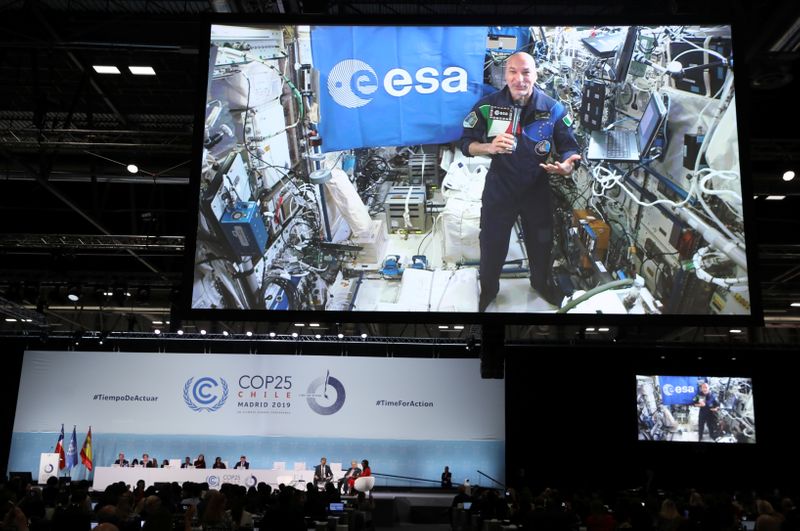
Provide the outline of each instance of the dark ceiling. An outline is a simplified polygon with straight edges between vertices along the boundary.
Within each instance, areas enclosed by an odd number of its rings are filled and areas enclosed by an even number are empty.
[[[47,323],[48,330],[124,330],[150,332],[152,320],[167,320],[180,286],[183,267],[183,237],[192,224],[188,211],[193,116],[198,99],[199,48],[203,38],[203,17],[209,13],[228,12],[258,16],[270,13],[315,13],[329,16],[412,15],[574,15],[582,17],[627,14],[649,18],[669,16],[733,17],[738,23],[736,68],[749,74],[749,98],[739,98],[751,167],[742,172],[756,199],[750,212],[758,249],[757,273],[761,286],[767,327],[785,329],[778,340],[795,341],[800,311],[788,305],[800,300],[800,182],[783,183],[780,174],[798,163],[797,50],[774,50],[784,33],[797,38],[798,4],[763,0],[751,2],[627,1],[607,5],[589,0],[564,6],[555,2],[367,2],[195,0],[178,1],[44,0],[0,2],[0,177],[3,181],[0,205],[0,307],[6,315],[29,311],[33,322],[0,323],[0,332],[12,334]],[[158,76],[103,76],[93,73],[92,64],[152,65]],[[387,336],[442,336],[437,326],[383,325],[370,331]],[[545,327],[513,327],[508,337],[524,341],[545,338],[560,340],[573,336]],[[72,282],[98,298],[81,309],[59,301]],[[658,331],[659,338],[695,341],[702,337],[729,336],[687,329]],[[132,296],[118,300],[101,292],[125,288]],[[752,331],[750,340],[770,341],[769,333]],[[135,161],[142,171],[130,175],[124,166]],[[470,329],[451,332],[442,337],[468,336]],[[765,201],[768,194],[786,195],[784,201]],[[229,324],[222,326],[236,331],[245,325]]]

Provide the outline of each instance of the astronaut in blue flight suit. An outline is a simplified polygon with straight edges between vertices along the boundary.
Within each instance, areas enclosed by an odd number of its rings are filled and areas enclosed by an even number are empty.
[[[508,251],[510,234],[519,216],[529,262],[531,285],[547,302],[557,305],[559,299],[551,279],[552,257],[552,199],[547,174],[570,175],[580,159],[579,148],[571,129],[571,119],[563,105],[534,87],[537,77],[535,61],[531,55],[519,51],[506,60],[505,88],[479,100],[464,120],[460,148],[465,156],[489,155],[492,159],[482,197],[480,244],[480,280],[481,288],[479,311],[483,312],[499,292],[499,279]]]

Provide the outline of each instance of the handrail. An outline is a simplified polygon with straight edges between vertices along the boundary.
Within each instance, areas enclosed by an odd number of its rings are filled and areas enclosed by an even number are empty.
[[[390,478],[411,480],[416,481],[422,482],[426,482],[440,484],[440,480],[433,480],[429,479],[406,476],[387,474],[376,473],[372,473],[373,476]]]
[[[485,477],[489,479],[503,488],[505,488],[505,485],[499,481],[485,473],[479,470],[476,470],[476,472]]]

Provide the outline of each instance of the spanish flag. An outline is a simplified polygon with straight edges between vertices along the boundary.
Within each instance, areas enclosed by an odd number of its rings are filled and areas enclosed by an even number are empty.
[[[91,472],[93,467],[92,448],[92,444],[91,425],[88,431],[80,453],[81,460],[85,467]]]

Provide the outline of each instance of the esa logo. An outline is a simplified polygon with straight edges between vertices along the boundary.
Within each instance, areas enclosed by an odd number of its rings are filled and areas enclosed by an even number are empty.
[[[188,379],[184,386],[183,393],[183,397],[184,401],[189,408],[196,412],[207,411],[212,412],[216,411],[222,407],[228,398],[228,383],[222,378],[217,379],[207,376],[199,377],[195,382],[194,377]]]
[[[441,74],[434,67],[421,67],[412,75],[409,71],[399,68],[390,69],[384,76],[381,83],[375,71],[369,64],[357,59],[346,59],[336,64],[329,73],[327,83],[328,91],[336,103],[347,108],[359,108],[372,101],[381,84],[385,92],[394,97],[404,97],[413,90],[420,94],[431,94],[440,90],[448,93],[467,92],[467,73],[465,69],[455,66],[446,67]]]
[[[676,394],[686,394],[695,392],[695,388],[690,385],[678,386],[674,386],[671,384],[665,384],[662,388],[664,395],[669,396]]]

